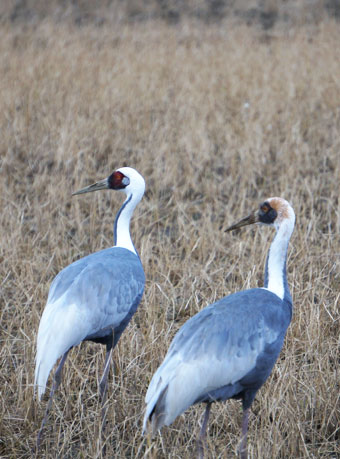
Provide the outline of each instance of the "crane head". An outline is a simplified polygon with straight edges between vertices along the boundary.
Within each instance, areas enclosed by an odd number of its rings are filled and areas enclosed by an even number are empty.
[[[106,189],[120,190],[124,190],[130,186],[131,181],[133,181],[135,187],[143,188],[144,193],[145,183],[143,178],[135,169],[128,167],[123,167],[113,172],[109,177],[99,181],[93,184],[79,190],[73,193],[72,195],[76,195]]]
[[[225,231],[230,231],[241,228],[241,227],[255,223],[268,225],[277,227],[281,225],[282,221],[289,219],[294,223],[295,219],[295,215],[293,210],[289,203],[282,198],[276,197],[272,197],[261,203],[258,209],[252,212],[246,217],[237,222],[226,229]]]

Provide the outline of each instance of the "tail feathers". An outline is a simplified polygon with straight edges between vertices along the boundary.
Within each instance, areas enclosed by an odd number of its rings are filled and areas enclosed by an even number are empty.
[[[186,363],[177,358],[171,361],[165,362],[159,367],[152,380],[146,396],[146,402],[147,406],[143,426],[143,434],[147,431],[151,431],[153,435],[164,425],[168,426],[181,414],[201,397],[209,391],[215,390],[216,386],[213,374],[206,369],[210,368],[205,364],[201,365],[195,361],[195,362]],[[217,388],[219,385],[219,381],[217,381]]]
[[[153,435],[165,425],[169,425],[195,401],[200,392],[200,387],[198,387],[192,374],[190,366],[182,363],[174,370],[171,365],[158,369],[163,371],[162,377],[157,371],[154,377],[157,376],[156,381],[152,381],[149,389],[153,388],[152,392],[148,390],[146,397],[147,406],[143,426],[143,434],[147,431],[151,431]],[[172,371],[168,372],[169,368]]]
[[[40,322],[37,341],[37,348],[35,378],[35,392],[38,391],[38,399],[40,400],[45,391],[48,378],[51,371],[56,361],[72,347],[78,345],[88,334],[88,326],[75,305],[68,305],[67,311],[57,303],[51,304],[51,303],[46,306]]]
[[[165,424],[166,418],[166,397],[170,381],[174,377],[178,361],[177,355],[173,356],[168,354],[163,362],[155,373],[149,385],[145,399],[146,405],[147,405],[143,423],[143,435],[148,431],[152,431],[152,436]]]
[[[37,363],[35,371],[34,392],[35,395],[38,394],[38,400],[40,400],[46,389],[46,383],[50,372],[54,364],[53,365],[48,367],[40,362],[41,363]]]
[[[44,344],[38,347],[35,372],[34,391],[38,393],[38,399],[40,400],[46,389],[46,384],[50,373],[52,369],[58,358],[62,356],[67,350],[60,350],[49,345],[51,340],[46,339]]]
[[[144,419],[143,426],[143,436],[147,431],[150,432],[153,438],[156,432],[162,428],[165,423],[166,413],[166,395],[168,387],[167,385],[159,394],[155,399],[148,404]]]

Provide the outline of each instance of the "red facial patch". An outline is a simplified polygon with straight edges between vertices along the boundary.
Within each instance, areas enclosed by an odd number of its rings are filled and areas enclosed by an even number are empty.
[[[126,184],[125,186],[122,182],[125,176],[124,175],[124,174],[118,171],[116,171],[112,173],[108,180],[109,182],[109,187],[116,190],[125,188]]]

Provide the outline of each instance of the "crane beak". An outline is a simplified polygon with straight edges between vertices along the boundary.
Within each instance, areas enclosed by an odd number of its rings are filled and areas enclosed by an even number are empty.
[[[253,211],[251,214],[232,225],[225,230],[225,232],[227,232],[241,228],[241,227],[253,224],[259,222],[259,218],[258,211]]]
[[[107,189],[109,188],[108,179],[106,178],[91,185],[81,189],[73,193],[72,192],[72,196],[100,190]]]

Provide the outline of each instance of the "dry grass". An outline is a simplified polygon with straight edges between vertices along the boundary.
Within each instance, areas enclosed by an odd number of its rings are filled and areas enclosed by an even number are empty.
[[[147,279],[144,299],[114,353],[115,378],[110,377],[107,452],[109,457],[192,457],[203,407],[191,408],[150,445],[141,436],[143,400],[149,382],[179,325],[210,302],[237,290],[262,284],[265,256],[272,233],[264,228],[247,229],[233,236],[219,230],[245,214],[265,198],[276,194],[290,200],[298,217],[289,252],[289,280],[296,308],[280,361],[254,403],[250,424],[249,453],[250,458],[334,458],[340,455],[339,437],[340,411],[339,391],[340,337],[339,293],[340,221],[339,185],[340,171],[340,71],[339,24],[331,21],[284,30],[275,29],[269,34],[244,26],[195,24],[186,21],[173,28],[162,23],[115,27],[90,25],[82,28],[45,21],[31,26],[3,24],[0,33],[1,259],[0,457],[8,458],[30,458],[45,405],[32,400],[36,333],[52,278],[65,266],[83,255],[112,245],[112,221],[122,199],[116,193],[100,193],[71,199],[71,192],[109,174],[114,168],[129,164],[139,170],[147,181],[147,192],[133,218],[132,235],[141,255]],[[102,368],[104,349],[90,342],[72,350],[65,368],[63,383],[51,412],[42,447],[43,457],[100,457],[98,383]],[[239,438],[241,413],[239,401],[213,406],[208,441],[212,457],[235,457]]]

